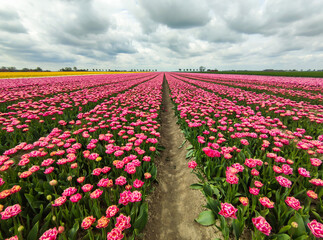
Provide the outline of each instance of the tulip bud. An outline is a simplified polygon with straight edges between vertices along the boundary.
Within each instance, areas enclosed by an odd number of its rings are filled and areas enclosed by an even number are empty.
[[[50,156],[55,156],[56,155],[56,151],[54,151],[50,153]]]
[[[72,176],[68,176],[67,179],[68,181],[72,181]]]
[[[52,220],[55,221],[56,221],[56,216],[52,216]]]
[[[50,201],[52,200],[52,196],[51,195],[47,195],[46,198],[49,202]]]
[[[83,177],[81,177],[77,178],[77,182],[80,183],[82,183],[85,179],[84,175]]]
[[[18,228],[18,232],[22,232],[24,230],[24,226],[20,225]]]
[[[63,233],[65,230],[64,226],[59,226],[58,231],[59,234]]]
[[[294,222],[292,222],[291,225],[293,228],[298,228],[298,223]]]
[[[58,180],[53,179],[55,180],[52,180],[48,183],[52,186],[56,186],[58,182],[56,181]]]
[[[145,173],[144,174],[144,178],[147,179],[151,178],[151,174],[147,172]]]

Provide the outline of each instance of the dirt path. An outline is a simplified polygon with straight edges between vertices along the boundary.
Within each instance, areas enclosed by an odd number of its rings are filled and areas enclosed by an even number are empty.
[[[186,157],[187,142],[181,149],[180,147],[185,139],[178,125],[176,124],[177,120],[174,114],[173,105],[169,96],[169,89],[164,80],[163,89],[163,103],[161,117],[162,124],[161,127],[161,143],[165,148],[160,158],[156,160],[158,172],[157,179],[159,183],[154,191],[148,200],[149,204],[149,219],[144,234],[144,240],[203,240],[211,240],[219,236],[214,227],[204,227],[193,221],[203,209],[201,205],[205,205],[204,197],[200,191],[190,189],[190,185],[197,182],[197,178],[188,167]]]

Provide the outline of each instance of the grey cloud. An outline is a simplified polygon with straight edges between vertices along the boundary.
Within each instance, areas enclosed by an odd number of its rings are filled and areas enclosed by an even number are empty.
[[[74,36],[78,38],[82,38],[91,35],[101,34],[105,32],[109,28],[109,23],[108,19],[101,16],[96,13],[94,9],[92,1],[86,1],[70,1],[71,3],[67,5],[67,10],[60,15],[60,19],[57,21],[58,23],[55,27],[54,25],[55,30],[59,30],[63,31],[67,34]]]
[[[282,0],[274,0],[270,1],[267,1],[263,13],[267,16],[268,20],[270,20],[282,23],[292,23],[303,20],[308,20],[311,16],[316,15],[321,15],[322,7],[322,2],[317,0],[312,1],[296,0],[291,2]]]
[[[302,39],[298,38],[270,37],[259,50],[260,51],[258,54],[266,58],[267,57],[273,58],[278,57],[288,56],[289,55],[294,54],[303,50],[308,45],[304,45]]]
[[[3,35],[3,38],[0,38],[0,45],[2,48],[9,49],[16,49],[20,50],[27,49],[31,48],[33,45],[31,41],[29,39],[25,38],[24,38],[19,41],[13,41],[14,38],[8,34]]]
[[[137,52],[135,48],[133,46],[131,42],[127,41],[119,42],[119,41],[117,42],[113,42],[109,44],[109,48],[106,49],[106,52],[110,55],[117,55],[121,53],[128,54],[132,54]]]
[[[182,54],[183,53],[185,53],[188,49],[189,48],[188,43],[185,38],[182,38],[178,36],[172,35],[174,36],[166,37],[166,41],[164,42],[164,46],[171,50],[171,51]]]
[[[49,39],[55,44],[59,44],[66,48],[72,54],[94,59],[101,60],[112,58],[121,53],[132,54],[136,52],[136,49],[132,46],[132,41],[121,33],[115,33],[116,26],[112,22],[109,16],[106,16],[97,12],[98,10],[92,1],[84,0],[83,1],[65,0],[67,4],[65,11],[61,12],[60,15],[59,24],[52,18],[47,19],[47,23],[48,29],[47,34]],[[65,13],[69,12],[68,15]]]
[[[199,31],[198,35],[199,39],[211,42],[218,43],[235,43],[239,42],[243,40],[243,38],[242,34],[236,33],[238,32],[233,31],[226,26],[226,23],[221,20],[217,19],[212,19],[208,25],[207,25]]]
[[[0,9],[0,20],[14,20],[19,19],[19,15],[14,11],[10,11],[10,10],[5,11],[4,9]]]
[[[264,1],[261,5],[258,0],[247,0],[245,1],[235,1],[228,3],[226,8],[222,7],[220,11],[214,10],[227,24],[231,29],[237,32],[249,35],[252,34],[260,34],[265,36],[278,35],[282,32],[290,31],[295,33],[295,35],[316,35],[323,31],[319,22],[322,22],[322,17],[321,10],[323,6],[323,3],[319,1],[310,1],[306,2],[303,0],[296,0],[292,2],[281,0]],[[318,18],[321,20],[312,20]]]
[[[295,33],[295,35],[302,36],[312,37],[314,36],[323,35],[323,17],[322,15],[318,15],[320,16],[313,17],[308,20],[308,21],[300,23],[297,27]]]
[[[141,0],[140,4],[146,11],[152,20],[158,23],[166,25],[171,28],[179,29],[184,28],[190,28],[194,27],[203,26],[210,20],[209,14],[209,10],[203,1],[196,1],[192,0],[178,1],[166,0],[162,1],[152,0]]]
[[[12,33],[26,33],[26,29],[25,28],[22,24],[19,16],[15,11],[8,9],[10,10],[4,11],[6,10],[0,10],[0,31],[2,31]]]
[[[222,56],[222,59],[226,61],[230,61],[233,62],[238,60],[236,59],[240,59],[241,61],[241,57],[244,55],[241,53],[233,53],[229,54],[226,54]]]
[[[75,63],[76,61],[76,59],[74,58],[62,56],[62,55],[58,53],[39,51],[31,51],[31,52],[22,56],[25,60],[41,63],[45,63],[43,62],[50,63]]]
[[[136,49],[134,48],[132,43],[129,39],[125,39],[124,37],[116,35],[111,34],[108,36],[103,36],[100,38],[88,38],[80,39],[70,35],[63,33],[64,34],[55,35],[56,42],[68,47],[70,52],[79,55],[95,59],[100,58],[106,58],[113,57],[121,53],[131,54],[136,53]]]
[[[264,23],[264,19],[259,9],[259,2],[256,0],[236,1],[238,0],[227,3],[224,8],[223,6],[217,9],[217,5],[214,10],[219,18],[222,18],[229,28],[237,32],[247,34],[254,34],[258,33],[263,29]]]
[[[191,37],[189,33],[185,30],[175,30],[171,29],[163,30],[161,29],[153,34],[151,34],[148,40],[149,48],[156,50],[156,54],[166,57],[172,56],[172,58],[181,59],[190,59],[190,58],[204,55],[208,50],[202,48],[201,44],[198,40]]]
[[[139,21],[142,29],[144,33],[144,34],[148,34],[152,33],[156,31],[158,27],[158,23],[157,23],[152,20],[147,12],[142,10],[143,9],[138,7],[134,9],[132,9],[133,13],[138,21]]]
[[[21,23],[12,21],[2,22],[0,20],[0,30],[11,33],[26,33],[26,29],[24,27]]]
[[[40,63],[49,62],[73,62],[76,60],[75,59],[68,57],[66,57],[59,53],[57,53],[47,50],[40,49],[34,46],[33,45],[32,43],[28,42],[20,43],[18,44],[14,42],[8,41],[0,41],[0,49],[3,55],[7,55],[17,59],[22,59],[25,61],[36,62]]]
[[[60,44],[70,46],[80,46],[84,45],[83,42],[79,39],[75,37],[70,35],[71,34],[67,34],[64,32],[60,32],[62,33],[56,34],[51,35],[54,42]]]
[[[305,28],[297,32],[297,35],[302,36],[306,36],[310,37],[313,36],[322,35],[323,33],[323,26],[321,25],[317,25],[313,26],[308,27],[310,28]]]
[[[89,3],[93,1],[94,0],[59,0],[63,2],[74,3]]]
[[[65,33],[67,33],[76,37],[84,37],[90,35],[94,35],[103,33],[107,30],[108,26],[106,22],[104,21],[100,21],[100,19],[96,19],[92,16],[88,17],[82,17],[81,19],[77,19],[72,25],[67,25],[64,29]]]

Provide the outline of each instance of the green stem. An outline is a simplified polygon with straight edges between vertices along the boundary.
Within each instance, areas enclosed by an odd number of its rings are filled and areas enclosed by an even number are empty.
[[[14,225],[14,231],[16,235],[18,234],[18,230],[19,224],[16,218],[17,217],[13,217]]]
[[[299,175],[298,177],[290,189],[288,195],[290,195],[292,191],[292,190],[297,183],[301,176]]]
[[[90,227],[89,232],[90,240],[94,240],[94,235],[91,228]]]

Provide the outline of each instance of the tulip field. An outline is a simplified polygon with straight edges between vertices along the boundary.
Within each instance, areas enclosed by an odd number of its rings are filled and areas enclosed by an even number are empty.
[[[218,75],[194,73],[169,73],[146,72],[142,73],[101,74],[91,75],[0,79],[0,239],[21,240],[83,239],[98,240],[141,239],[149,216],[147,197],[153,198],[157,180],[158,160],[164,149],[159,143],[163,124],[160,117],[163,107],[163,86],[169,89],[174,109],[178,124],[190,145],[187,149],[186,159],[182,159],[200,180],[190,187],[202,193],[206,202],[205,210],[196,217],[195,221],[204,226],[214,226],[221,234],[223,239],[298,239],[318,239],[323,237],[323,79],[237,75]],[[171,143],[179,146],[183,143]]]

